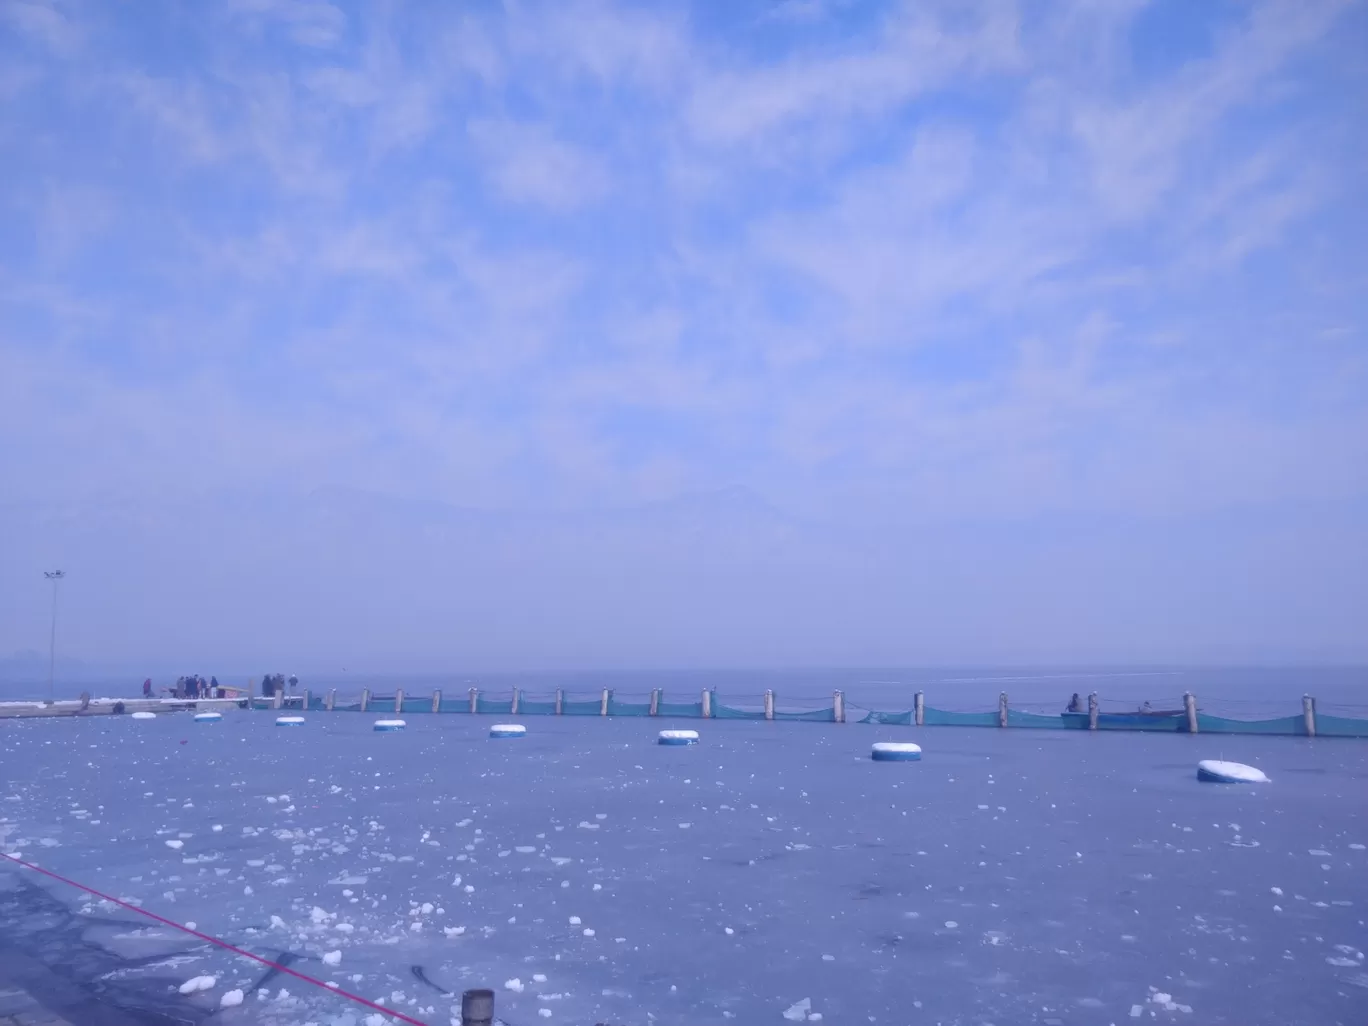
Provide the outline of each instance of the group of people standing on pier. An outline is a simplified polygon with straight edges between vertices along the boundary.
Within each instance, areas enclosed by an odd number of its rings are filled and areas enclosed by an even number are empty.
[[[224,698],[224,692],[216,678],[212,676],[207,681],[200,675],[180,676],[171,688],[162,688],[162,693],[168,697],[183,699]],[[153,698],[155,689],[151,678],[146,678],[143,684],[142,691],[144,698]]]
[[[287,685],[291,692],[298,686],[298,677],[292,674],[287,678],[282,674],[267,674],[262,679],[262,688],[261,692],[263,697],[272,697],[278,694],[285,694]]]

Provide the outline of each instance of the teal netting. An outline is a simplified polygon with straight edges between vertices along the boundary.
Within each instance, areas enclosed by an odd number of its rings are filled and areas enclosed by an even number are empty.
[[[1064,721],[1058,714],[1052,715],[1042,714],[1008,708],[1008,727],[1015,727],[1045,729],[1063,729]],[[994,714],[994,724],[998,723]]]
[[[572,699],[568,696],[563,700],[562,715],[593,716],[599,716],[601,712],[601,698],[597,697],[591,698],[578,698]]]
[[[1225,703],[1234,706],[1235,717],[1198,711],[1198,728],[1201,733],[1306,736],[1303,714],[1263,719],[1241,718],[1242,710],[1254,715],[1262,711],[1258,703]],[[1368,718],[1357,715],[1362,707],[1346,705],[1334,707],[1337,712],[1316,711],[1317,735],[1327,737],[1368,738]],[[1125,709],[1104,709],[1099,729],[1187,731],[1185,716],[1163,717],[1148,721],[1128,715],[1135,707],[1128,702]],[[999,727],[998,709],[978,711],[948,710],[926,706],[923,723],[928,726]],[[737,704],[725,704],[712,692],[709,699],[713,719],[764,721],[764,699],[759,696],[736,697]],[[1065,726],[1064,718],[1039,703],[1035,708],[1009,708],[1006,723],[1011,728],[1057,729]],[[914,711],[869,710],[852,703],[848,705],[848,721],[876,725],[913,726]],[[835,722],[835,709],[827,704],[805,708],[800,705],[775,709],[775,721],[826,723]],[[563,697],[560,714],[571,716],[602,716],[602,694],[581,692]],[[648,694],[620,698],[610,692],[607,711],[610,716],[645,717],[651,714]],[[658,718],[699,719],[703,717],[703,701],[667,702],[661,692],[657,714]],[[556,699],[545,693],[529,696],[519,694],[517,715],[555,715]],[[476,713],[512,716],[512,695],[477,695]],[[396,712],[395,695],[370,695],[366,712],[381,715]],[[442,697],[438,711],[445,713],[470,713],[469,695]],[[401,713],[429,712],[432,707],[432,695],[407,695]],[[336,697],[335,711],[361,711],[359,696]],[[326,694],[308,694],[307,711],[327,711]],[[272,699],[256,696],[251,707],[268,711],[275,709]],[[302,695],[282,708],[300,710],[304,704]]]
[[[831,707],[804,710],[784,710],[776,709],[774,715],[775,721],[805,722],[835,722],[835,710]]]
[[[1317,735],[1332,737],[1368,738],[1368,719],[1345,717],[1318,713],[1316,720]]]
[[[722,720],[764,720],[764,714],[763,710],[746,709],[729,707],[716,702],[712,707],[712,718]]]
[[[617,699],[615,695],[610,695],[609,706],[609,716],[650,716],[650,704],[648,698],[645,702],[639,701],[626,701]]]
[[[530,699],[520,696],[518,711],[520,715],[555,715],[555,700]]]
[[[872,710],[865,710],[865,716],[856,722],[869,724],[886,725],[904,725],[909,726],[914,724],[914,712],[910,710],[903,712],[884,712]]]
[[[941,710],[926,706],[924,710],[924,724],[929,726],[934,725],[999,727],[999,722],[997,710],[987,712],[962,712]]]
[[[484,714],[512,715],[512,696],[495,698],[481,694],[477,696],[476,713]]]
[[[1234,719],[1198,712],[1198,732],[1230,734],[1240,733],[1286,735],[1305,735],[1305,724],[1302,716],[1292,716],[1263,720],[1248,720]]]

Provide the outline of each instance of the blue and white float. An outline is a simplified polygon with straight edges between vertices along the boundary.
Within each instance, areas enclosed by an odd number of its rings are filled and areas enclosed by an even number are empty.
[[[406,722],[401,719],[384,719],[375,721],[374,726],[374,731],[379,732],[392,732],[405,730]]]
[[[519,724],[495,724],[490,728],[489,737],[498,739],[511,738],[523,738],[526,734],[526,727]]]
[[[1271,781],[1260,769],[1244,764],[1221,760],[1203,760],[1198,763],[1197,772],[1197,779],[1204,782],[1227,783],[1266,783]]]
[[[156,718],[156,713],[149,711],[136,711],[131,714],[131,718],[137,720],[150,720]]]
[[[194,722],[199,723],[214,723],[222,720],[222,714],[217,712],[201,712],[195,714],[193,718]]]
[[[286,727],[299,726],[305,724],[305,718],[301,716],[286,715],[277,717],[274,724],[279,727]]]
[[[695,745],[699,743],[699,735],[697,731],[672,729],[660,731],[658,735],[658,744],[668,746],[680,746]]]
[[[873,761],[921,761],[921,749],[918,744],[907,742],[880,742],[872,744],[871,757]]]

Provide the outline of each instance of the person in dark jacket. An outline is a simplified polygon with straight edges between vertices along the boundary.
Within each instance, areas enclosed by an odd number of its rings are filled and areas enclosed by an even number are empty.
[[[1067,712],[1076,713],[1085,711],[1083,705],[1082,701],[1078,693],[1074,693],[1071,698],[1067,707]]]

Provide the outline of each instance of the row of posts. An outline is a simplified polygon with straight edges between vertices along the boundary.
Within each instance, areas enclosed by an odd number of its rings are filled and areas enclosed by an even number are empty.
[[[1196,697],[1190,692],[1183,695],[1187,732],[1193,734],[1200,733]],[[1305,735],[1316,737],[1316,703],[1312,696],[1306,694],[1303,698],[1303,715]],[[1095,692],[1088,696],[1088,730],[1098,730],[1099,700]],[[833,695],[833,711],[835,723],[846,723],[844,691],[836,690]],[[924,693],[918,690],[914,697],[913,722],[922,727],[925,721]],[[1001,692],[998,704],[998,726],[1005,728],[1009,725],[1008,694]],[[767,689],[763,699],[764,720],[775,720],[775,692]],[[663,689],[654,689],[650,693],[649,716],[660,716]],[[705,689],[701,695],[701,714],[704,719],[713,718],[712,692]],[[599,716],[608,716],[613,692],[609,689],[602,689],[599,702]],[[479,710],[480,690],[472,687],[469,691],[469,712],[475,715]],[[393,712],[404,712],[405,692],[397,688],[393,702]],[[558,688],[555,693],[554,715],[562,715],[564,708],[564,691]],[[359,706],[361,712],[371,711],[371,695],[369,689],[362,690]],[[513,688],[510,715],[518,715],[521,698],[520,689]],[[431,712],[436,713],[441,710],[442,690],[434,690],[431,700]],[[337,691],[331,689],[325,697],[324,710],[335,710]],[[272,700],[272,709],[283,709],[284,695],[277,690]],[[307,711],[310,706],[311,692],[306,688],[302,694],[302,708]],[[249,683],[248,702],[252,703],[252,688]]]

